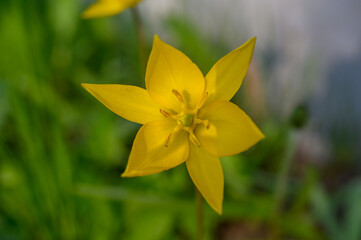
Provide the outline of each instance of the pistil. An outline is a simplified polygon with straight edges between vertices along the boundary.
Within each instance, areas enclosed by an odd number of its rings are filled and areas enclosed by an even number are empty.
[[[193,114],[185,114],[181,116],[178,120],[178,122],[179,122],[185,126],[186,127],[191,127],[193,123],[193,116],[194,118]]]

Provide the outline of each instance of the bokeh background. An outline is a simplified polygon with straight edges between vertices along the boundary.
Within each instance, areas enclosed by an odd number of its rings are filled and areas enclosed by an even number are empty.
[[[224,214],[219,216],[205,204],[205,239],[236,239],[361,240],[361,2],[357,0],[294,0],[237,0],[145,0],[138,6],[145,29],[149,53],[154,33],[187,54],[205,74],[218,59],[253,36],[258,36],[254,56],[247,76],[240,90],[232,101],[236,103],[248,113],[266,135],[266,139],[244,153],[222,159],[225,178]],[[144,86],[143,69],[140,63],[134,23],[129,10],[110,18],[82,20],[80,14],[93,1],[77,0],[48,1],[40,0],[1,0],[0,5],[0,239],[138,239],[147,240],[170,239],[195,239],[196,228],[194,190],[184,165],[162,173],[145,177],[126,179],[119,178],[126,165],[133,139],[140,126],[116,116],[80,87],[80,83],[117,83]]]

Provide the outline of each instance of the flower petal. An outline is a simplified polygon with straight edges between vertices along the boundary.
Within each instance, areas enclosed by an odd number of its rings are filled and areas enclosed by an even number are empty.
[[[140,0],[98,0],[98,1],[90,6],[82,13],[82,17],[84,18],[88,18],[105,17],[115,15],[121,12],[130,7],[137,5]]]
[[[165,108],[178,112],[181,110],[180,103],[176,96],[172,92],[173,89],[177,90],[182,96],[189,108],[194,108],[202,95],[205,87],[205,83],[203,75],[197,66],[186,56],[180,51],[165,43],[155,34],[154,38],[152,51],[149,58],[146,74],[146,87],[149,93],[154,100]]]
[[[150,97],[146,90],[135,86],[124,85],[114,84],[84,84],[83,82],[82,86],[101,102],[112,111],[122,117],[130,121],[136,122],[142,124],[151,121],[155,120],[164,119],[164,117],[160,114],[159,107]]]
[[[186,131],[180,131],[174,134],[166,148],[165,144],[166,140],[170,134],[177,125],[177,121],[167,120],[160,120],[148,123],[141,127],[134,141],[133,147],[131,151],[127,167],[125,171],[122,175],[122,177],[142,176],[157,173],[174,167],[182,163],[187,159],[189,151],[189,143]]]
[[[224,189],[224,179],[222,167],[219,158],[207,152],[205,148],[195,146],[194,144],[190,144],[189,158],[186,162],[187,168],[191,178],[194,183],[205,199],[208,203],[217,213],[222,214],[223,191]]]
[[[226,156],[236,154],[246,150],[265,137],[262,133],[250,118],[236,105],[227,101],[216,101],[209,105],[200,115],[200,119],[208,119],[210,123],[209,129],[200,124],[195,133],[201,144],[203,146],[211,153],[217,156]]]
[[[238,48],[234,50],[222,58],[214,65],[206,76],[206,92],[208,92],[208,97],[206,101],[205,105],[217,100],[230,100],[239,89],[244,78],[247,72],[252,56],[256,40],[256,37],[254,37]]]

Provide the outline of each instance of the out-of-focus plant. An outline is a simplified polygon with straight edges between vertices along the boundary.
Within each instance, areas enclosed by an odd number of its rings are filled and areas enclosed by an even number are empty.
[[[311,205],[316,216],[323,228],[325,233],[330,240],[338,240],[342,239],[349,240],[356,240],[361,239],[361,206],[360,202],[361,196],[361,181],[357,180],[350,184],[344,189],[340,190],[334,197],[330,197],[325,190],[324,187],[319,184],[315,185],[312,191],[310,198]]]

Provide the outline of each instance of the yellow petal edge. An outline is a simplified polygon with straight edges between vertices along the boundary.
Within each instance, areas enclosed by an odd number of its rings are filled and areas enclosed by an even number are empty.
[[[151,99],[148,93],[145,89],[134,86],[115,84],[91,84],[81,83],[82,87],[86,89],[90,93],[108,108],[115,113],[120,116],[126,119],[137,123],[144,124],[150,121],[164,119],[164,117],[160,114],[159,110],[159,106]]]
[[[256,41],[256,37],[253,37],[241,46],[229,53],[218,61],[216,63],[205,77],[206,81],[206,90],[209,95],[205,105],[217,100],[230,100],[239,89],[248,70],[249,65],[252,58],[253,53]]]
[[[205,87],[205,81],[202,73],[196,65],[188,57],[178,50],[164,42],[155,34],[152,49],[148,62],[145,79],[146,83],[146,88],[153,100],[167,109],[178,112],[182,109],[179,101],[171,91],[176,90],[185,98],[185,102],[187,103],[189,108],[194,108],[199,99],[201,98]]]
[[[224,179],[222,167],[219,158],[211,154],[202,147],[197,147],[191,143],[190,145],[189,158],[187,159],[186,164],[189,174],[193,182],[202,195],[208,203],[218,214],[222,215],[222,208],[224,185]]]
[[[159,120],[157,121],[153,121],[146,124],[139,130],[135,139],[133,145],[125,172],[120,176],[125,177],[143,176],[160,172],[177,166],[185,161],[188,157],[189,148],[188,137],[184,131],[181,131],[175,134],[167,147],[164,144],[167,137],[177,124],[175,121],[163,120]]]
[[[227,101],[216,101],[207,106],[203,113],[201,113],[200,117],[209,120],[211,126],[207,129],[202,125],[197,128],[196,135],[198,136],[201,143],[211,154],[218,156],[230,156],[245,151],[254,145],[259,141],[264,138],[264,135],[246,113],[240,109],[237,105]]]

